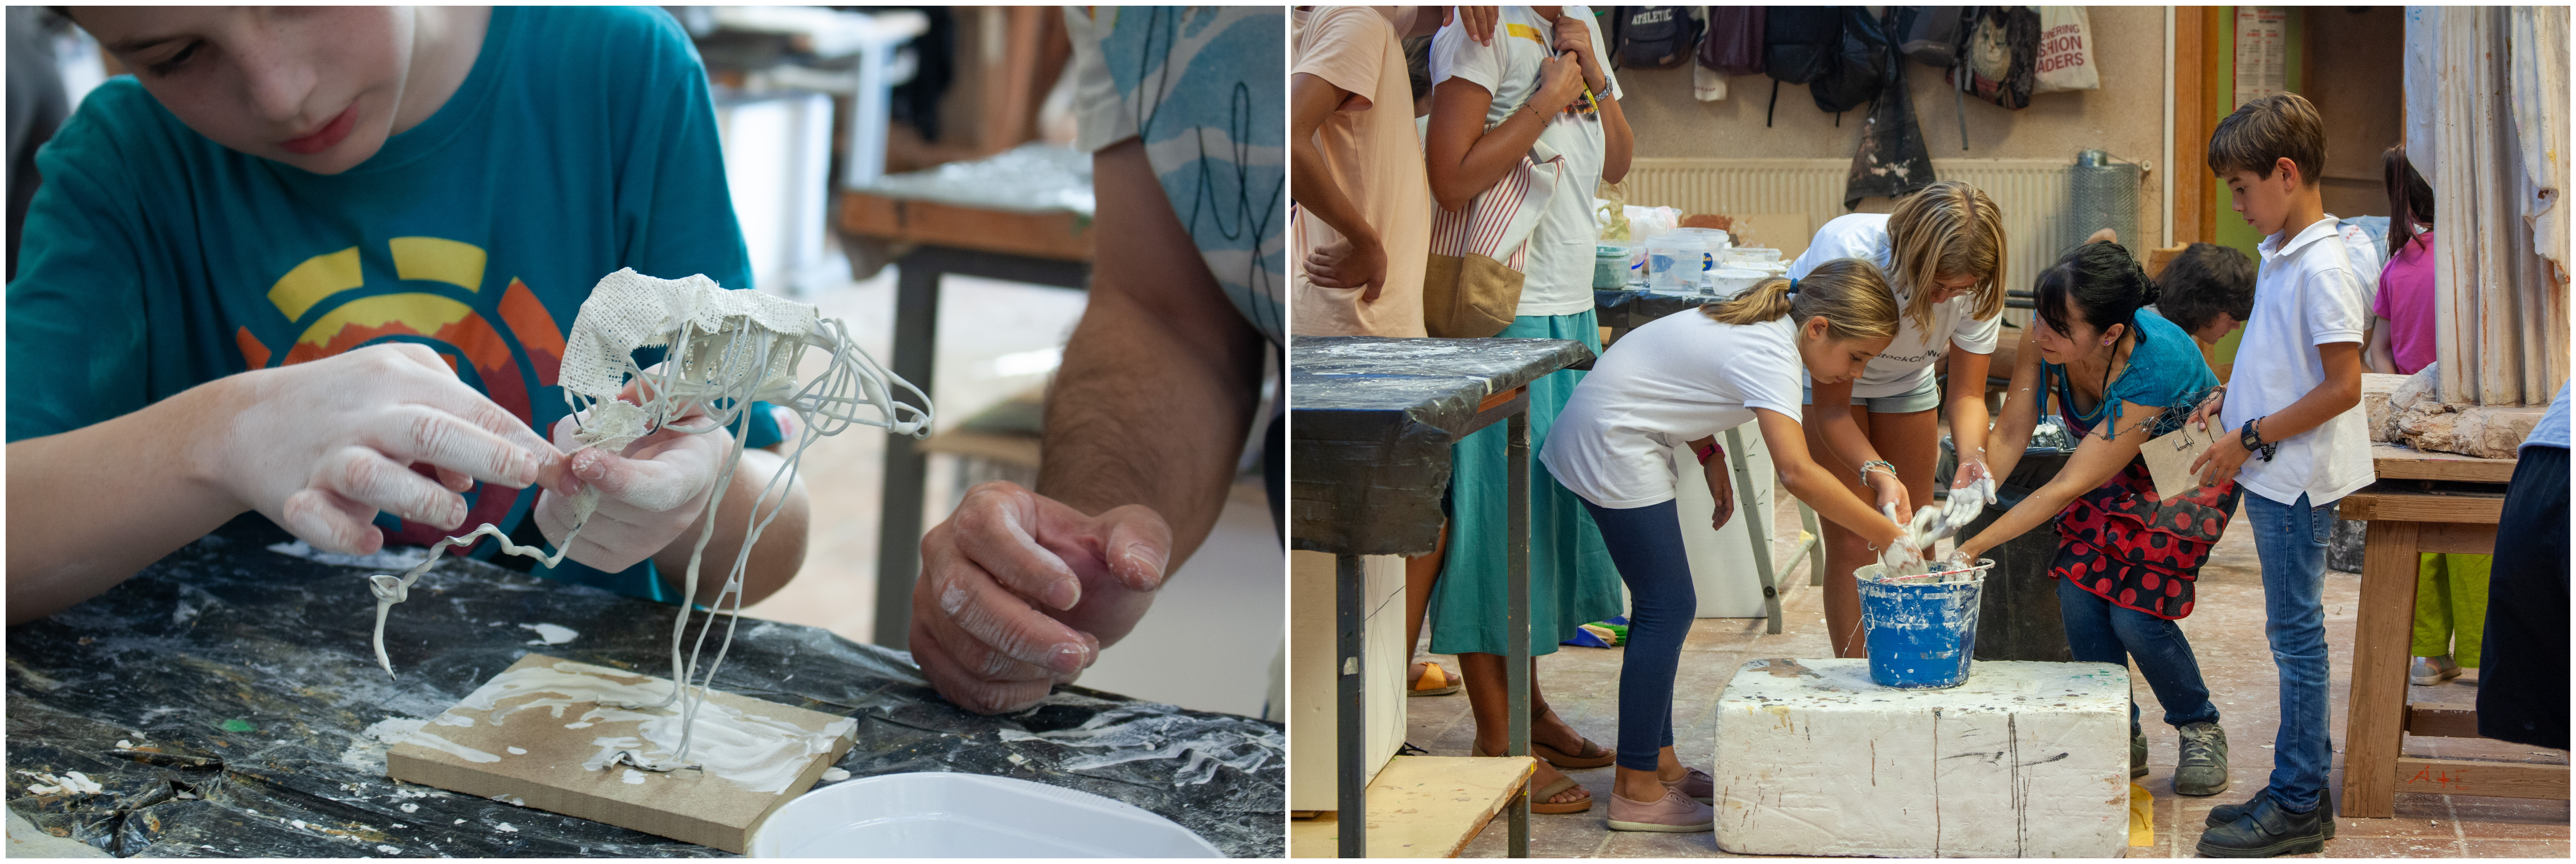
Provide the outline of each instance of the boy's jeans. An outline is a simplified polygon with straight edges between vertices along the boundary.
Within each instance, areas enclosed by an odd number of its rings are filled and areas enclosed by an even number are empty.
[[[2245,516],[2251,521],[2263,578],[2267,612],[2266,634],[2278,669],[2280,718],[2275,747],[2275,767],[2268,780],[2269,794],[2288,810],[2305,813],[2319,806],[2330,768],[2329,667],[2321,595],[2328,535],[2335,519],[2336,504],[2312,507],[2305,493],[2291,505],[2279,504],[2254,493],[2243,496]]]

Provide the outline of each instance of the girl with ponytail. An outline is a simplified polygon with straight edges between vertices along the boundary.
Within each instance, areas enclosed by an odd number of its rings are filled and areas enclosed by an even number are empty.
[[[2192,612],[2196,574],[2236,509],[2241,494],[2234,480],[2160,500],[2140,449],[2151,439],[2175,431],[2218,384],[2188,333],[2146,308],[2161,292],[2123,247],[2096,241],[2071,251],[2040,276],[2034,294],[2038,325],[2025,329],[2003,414],[1987,437],[1996,476],[2009,476],[2050,403],[2080,443],[2058,474],[1980,533],[1958,544],[1958,557],[1972,562],[1988,549],[2045,524],[2054,524],[2060,547],[2050,568],[2073,661],[2127,664],[2132,657],[2182,737],[2174,789],[2184,795],[2212,795],[2228,787],[2225,737],[2188,641],[2176,622]],[[2146,745],[2132,702],[2131,777],[2146,775]]]
[[[1609,826],[1614,830],[1707,831],[1713,824],[1710,775],[1681,765],[1672,750],[1672,693],[1679,652],[1698,609],[1678,516],[1673,452],[1687,442],[1695,452],[1717,507],[1712,530],[1729,522],[1734,500],[1726,460],[1716,447],[1717,433],[1756,420],[1786,488],[1826,518],[1875,543],[1891,542],[1901,530],[1809,455],[1797,397],[1802,373],[1820,382],[1848,381],[1885,347],[1897,331],[1900,312],[1877,267],[1861,259],[1823,262],[1794,283],[1777,277],[1732,300],[1701,307],[1701,314],[1670,315],[1634,329],[1603,354],[1566,404],[1538,457],[1550,476],[1584,500],[1629,591],[1632,609],[1619,693],[1620,718]]]

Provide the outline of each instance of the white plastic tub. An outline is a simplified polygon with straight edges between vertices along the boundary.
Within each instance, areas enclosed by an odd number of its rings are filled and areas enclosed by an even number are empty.
[[[780,807],[756,830],[749,853],[754,857],[1024,858],[1107,857],[1222,857],[1220,851],[1187,829],[1149,811],[1097,795],[1018,779],[954,773],[905,773],[856,779],[815,789]]]

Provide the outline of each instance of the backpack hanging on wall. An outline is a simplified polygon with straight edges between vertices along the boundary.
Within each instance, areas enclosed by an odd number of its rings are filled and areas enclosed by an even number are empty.
[[[1614,56],[1619,69],[1666,69],[1677,68],[1689,61],[1700,40],[1703,23],[1695,13],[1694,7],[1674,6],[1633,6],[1618,8]]]
[[[1762,74],[1764,70],[1765,6],[1711,6],[1706,34],[1698,50],[1698,64],[1727,76]]]
[[[1842,14],[1838,8],[1826,6],[1770,6],[1764,10],[1763,57],[1764,72],[1775,81],[1770,107],[1766,109],[1766,127],[1771,125],[1780,84],[1810,84],[1824,77],[1842,40]]]
[[[1860,143],[1847,176],[1844,200],[1847,210],[1854,209],[1863,198],[1875,196],[1897,197],[1916,191],[1937,181],[1905,82],[1904,65],[1899,58],[1890,57],[1882,66],[1883,86],[1866,119]],[[1903,30],[1901,7],[1890,7],[1886,16],[1889,33]]]
[[[2026,6],[1972,7],[1969,20],[1961,33],[1960,63],[1950,70],[1951,80],[1964,91],[2008,109],[2019,109],[2028,106],[2035,84],[2040,28],[2039,14]]]
[[[1889,34],[1890,39],[1896,41],[1896,50],[1907,59],[1941,69],[1947,69],[1957,62],[1961,28],[1968,7],[1922,6],[1918,7],[1894,7],[1896,24]]]
[[[1882,23],[1868,14],[1866,6],[1832,7],[1840,13],[1840,33],[1824,74],[1810,85],[1810,96],[1821,110],[1837,114],[1858,108],[1877,98],[1885,82],[1885,73],[1889,60],[1887,53],[1889,41]]]

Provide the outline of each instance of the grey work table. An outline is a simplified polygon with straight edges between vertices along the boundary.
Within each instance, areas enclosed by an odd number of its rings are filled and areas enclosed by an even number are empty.
[[[455,558],[427,573],[389,617],[385,639],[397,675],[379,669],[369,641],[376,610],[363,576],[386,569],[336,566],[269,551],[266,539],[218,534],[189,545],[101,595],[48,618],[7,627],[7,808],[39,830],[119,856],[720,857],[721,851],[590,821],[387,779],[383,744],[364,730],[383,719],[433,717],[530,651],[666,676],[673,607]],[[1279,723],[1174,708],[1066,685],[1027,713],[979,716],[940,699],[906,655],[799,625],[745,620],[716,688],[857,719],[857,745],[837,763],[855,777],[908,772],[960,772],[1012,777],[1111,797],[1170,818],[1237,858],[1285,855],[1285,734]],[[34,792],[35,775],[79,772],[103,788],[99,793]],[[532,646],[539,622],[576,630],[571,642]]]
[[[1528,383],[1557,370],[1588,367],[1594,354],[1579,341],[1534,339],[1395,339],[1371,337],[1294,338],[1290,350],[1292,483],[1290,512],[1292,547],[1337,555],[1336,567],[1338,840],[1340,857],[1365,857],[1366,772],[1362,676],[1358,674],[1363,617],[1361,555],[1422,555],[1436,550],[1442,520],[1441,501],[1451,478],[1450,445],[1500,420],[1508,429],[1508,630],[1522,635],[1507,655],[1510,724],[1507,757],[1529,754],[1529,484]],[[1509,855],[1527,857],[1529,801],[1525,787],[1507,808]]]

